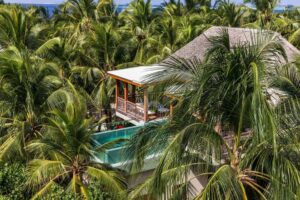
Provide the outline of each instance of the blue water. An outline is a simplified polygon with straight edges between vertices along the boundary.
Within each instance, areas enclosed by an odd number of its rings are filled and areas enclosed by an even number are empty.
[[[97,146],[99,146],[108,142],[111,142],[117,139],[130,139],[135,133],[143,127],[141,126],[136,126],[132,127],[121,129],[103,132],[97,133],[93,135],[93,139],[97,142]],[[101,161],[107,163],[111,164],[120,163],[126,161],[128,158],[124,155],[125,145],[124,141],[119,143],[115,144],[111,147],[106,150],[105,153],[99,153],[97,156]]]
[[[60,4],[29,4],[21,3],[23,4],[19,4],[26,8],[28,8],[30,6],[45,7],[48,12],[50,16],[52,16],[55,10],[59,5]],[[116,11],[119,13],[124,10],[124,9],[128,7],[128,4],[120,4],[122,5],[117,5],[116,7]],[[157,8],[161,5],[154,5],[151,7],[156,8]]]
[[[45,7],[50,16],[52,16],[55,10],[59,5],[60,4],[19,4],[26,8],[30,7],[30,6]]]
[[[52,16],[55,10],[59,5],[60,4],[21,4],[22,6],[27,7],[32,6],[45,7],[47,10],[50,16]],[[128,7],[128,4],[119,4],[121,5],[117,5],[116,10],[119,13],[124,10],[124,9]],[[286,7],[286,6],[277,6],[274,10],[274,13],[280,13],[286,10]],[[152,8],[157,8],[161,6],[160,4],[153,4]],[[292,9],[292,8],[291,4],[290,6],[287,6],[288,7],[287,9]],[[250,5],[249,5],[249,7],[254,7]]]
[[[142,126],[134,126],[132,127],[124,128],[115,130],[107,131],[94,134],[93,137],[94,140],[98,142],[97,143],[101,144],[105,144],[105,143],[113,141],[117,139],[128,139],[132,137]],[[114,147],[118,147],[120,146],[116,146]]]
[[[295,8],[292,6],[278,6],[274,8],[273,12],[276,13],[281,13],[287,10],[292,10]]]
[[[116,9],[118,13],[119,13],[128,7],[128,4],[119,4],[121,5],[116,5],[116,8],[118,9]],[[153,9],[158,8],[162,5],[160,4],[153,4],[152,7]]]

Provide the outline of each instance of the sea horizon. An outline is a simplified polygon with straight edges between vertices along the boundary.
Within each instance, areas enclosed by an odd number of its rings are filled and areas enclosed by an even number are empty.
[[[9,4],[13,4],[20,5],[24,7],[34,6],[41,7],[45,7],[50,15],[50,16],[53,15],[53,14],[55,10],[61,3],[6,3]],[[274,10],[275,13],[283,12],[287,7],[292,7],[290,8],[297,7],[299,6],[289,5],[285,5],[279,4]],[[117,12],[120,12],[126,8],[129,4],[130,3],[126,3],[122,4],[116,4],[117,10]],[[163,3],[160,3],[158,4],[152,4],[153,9],[154,8],[157,8],[161,6]],[[248,6],[253,8],[254,7],[250,5],[252,4],[245,4]]]
[[[26,8],[30,6],[45,7],[50,15],[52,15],[57,7],[62,4],[60,3],[8,3],[6,4],[11,4],[20,5]],[[126,8],[129,4],[127,3],[125,4],[116,4],[117,10],[117,12],[120,12]],[[160,4],[152,4],[152,8],[157,8],[162,5],[162,3]]]

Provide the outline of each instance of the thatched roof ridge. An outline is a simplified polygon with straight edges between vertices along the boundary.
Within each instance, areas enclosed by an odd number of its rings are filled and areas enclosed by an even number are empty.
[[[208,40],[210,37],[219,35],[227,28],[230,39],[231,45],[232,46],[236,45],[237,43],[250,42],[253,35],[260,33],[266,33],[272,35],[274,35],[283,46],[286,52],[289,61],[294,61],[295,57],[300,56],[300,51],[290,43],[282,36],[278,33],[271,31],[261,30],[257,29],[241,28],[223,27],[213,26],[200,35],[183,47],[178,50],[170,56],[183,58],[188,59],[197,57],[195,58],[202,60],[204,57],[207,50],[210,46],[210,42]]]
[[[211,44],[208,39],[213,36],[217,36],[221,34],[226,28],[230,38],[231,46],[234,46],[239,43],[248,43],[252,41],[254,36],[259,33],[266,34],[277,40],[281,43],[285,50],[287,55],[288,61],[294,61],[295,57],[300,55],[300,51],[279,34],[275,32],[263,30],[242,28],[218,27],[215,26],[210,28],[173,54],[170,56],[188,59],[198,58],[196,59],[204,60],[205,55]],[[142,66],[111,71],[107,73],[115,79],[123,81],[132,84],[134,84],[139,87],[152,84],[160,81],[155,76],[155,81],[151,80],[151,75],[156,73],[157,74],[167,69],[161,63],[149,66]],[[284,59],[282,63],[286,62]],[[166,62],[170,57],[165,60]],[[160,78],[163,79],[163,77]]]

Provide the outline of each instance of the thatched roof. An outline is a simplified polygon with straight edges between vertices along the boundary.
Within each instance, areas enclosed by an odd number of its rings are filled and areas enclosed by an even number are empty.
[[[196,57],[198,59],[203,60],[206,53],[210,46],[209,38],[213,36],[217,36],[223,33],[226,28],[230,38],[231,46],[234,46],[239,43],[244,43],[249,42],[258,34],[266,34],[273,37],[281,43],[285,50],[289,61],[293,61],[296,56],[300,56],[300,51],[279,34],[271,31],[265,31],[254,29],[237,28],[223,27],[211,27],[202,34],[180,49],[170,56],[183,58],[187,59],[191,59]],[[152,74],[157,73],[166,69],[164,66],[157,64],[150,66],[142,66],[124,69],[111,71],[108,72],[109,75],[116,79],[140,86],[152,84],[155,82],[148,77]]]
[[[210,42],[207,39],[211,37],[220,35],[227,28],[230,39],[231,47],[239,43],[250,42],[253,37],[258,34],[266,34],[275,36],[278,41],[282,44],[286,52],[289,61],[293,61],[295,58],[295,56],[300,56],[300,51],[286,40],[286,39],[279,34],[275,32],[255,29],[241,28],[222,27],[218,27],[214,26],[205,31],[204,33],[197,37],[186,45],[178,50],[170,56],[183,58],[187,59],[196,57],[202,61],[207,50],[210,46]]]

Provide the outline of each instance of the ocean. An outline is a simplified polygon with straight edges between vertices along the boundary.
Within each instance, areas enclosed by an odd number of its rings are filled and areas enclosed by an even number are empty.
[[[58,6],[58,4],[19,4],[22,6],[26,8],[30,7],[30,6],[45,7],[50,16],[53,15],[53,14],[55,10]]]
[[[48,12],[51,15],[49,16],[53,15],[53,14],[55,10],[59,5],[60,4],[19,4],[27,8],[28,7],[30,6],[45,7]],[[128,7],[128,4],[124,4],[120,5],[117,5],[117,11],[118,13],[122,11],[123,10]],[[160,5],[154,5],[151,7],[156,8],[160,7]]]
[[[20,4],[25,7],[34,6],[40,6],[45,7],[48,12],[50,16],[52,16],[55,10],[58,6],[60,4]],[[274,13],[279,13],[283,12],[287,9],[291,9],[294,7],[292,6],[278,6],[274,9]],[[119,4],[121,5],[117,5],[117,11],[118,13],[125,9],[127,6],[128,8],[128,4]],[[157,4],[152,6],[153,8],[157,8],[161,6]]]

